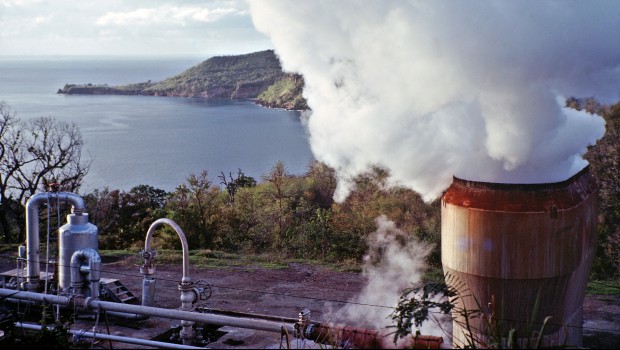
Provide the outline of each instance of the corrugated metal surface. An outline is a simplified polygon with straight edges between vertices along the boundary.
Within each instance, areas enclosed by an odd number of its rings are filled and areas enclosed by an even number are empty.
[[[548,184],[500,184],[469,181],[456,178],[442,198],[442,261],[445,271],[464,292],[472,295],[462,304],[469,309],[478,309],[483,305],[488,317],[493,310],[493,318],[503,320],[505,326],[517,329],[518,334],[524,335],[532,322],[541,324],[546,316],[552,316],[552,324],[557,325],[547,329],[546,345],[566,340],[572,345],[581,346],[581,311],[587,278],[595,250],[598,200],[596,183],[587,168],[566,181]],[[476,320],[476,327],[482,330],[485,320]],[[455,323],[455,335],[463,331]]]

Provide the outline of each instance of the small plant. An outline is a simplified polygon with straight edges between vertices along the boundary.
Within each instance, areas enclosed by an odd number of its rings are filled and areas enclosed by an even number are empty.
[[[16,322],[20,319],[14,310],[4,309],[0,310],[0,331],[3,333],[0,337],[0,348],[23,349],[39,348],[52,349],[66,349],[74,347],[71,335],[69,331],[74,322],[72,316],[67,319],[56,321],[52,321],[51,325],[48,326],[51,305],[45,305],[43,308],[41,323],[42,327],[40,331],[25,331],[16,326]]]
[[[420,287],[410,288],[403,290],[398,304],[391,316],[395,325],[389,327],[396,329],[392,332],[394,344],[405,337],[419,335],[418,329],[430,318],[431,314],[449,315],[454,323],[459,326],[463,334],[459,334],[461,344],[454,344],[455,347],[462,347],[467,349],[488,348],[502,349],[531,348],[537,349],[542,347],[545,330],[551,319],[550,315],[546,317],[539,329],[535,329],[535,312],[526,328],[527,336],[521,338],[516,329],[507,326],[493,315],[493,311],[484,309],[473,295],[469,293],[467,288],[455,278],[447,274],[446,279],[449,283],[428,283]],[[472,297],[477,308],[468,309],[464,300]],[[533,306],[534,310],[539,309],[537,300]],[[568,345],[564,344],[558,347],[565,347]]]

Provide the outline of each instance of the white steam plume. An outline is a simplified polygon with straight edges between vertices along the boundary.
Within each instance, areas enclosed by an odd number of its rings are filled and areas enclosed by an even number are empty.
[[[481,181],[523,183],[557,182],[567,179],[588,164],[581,155],[605,133],[604,120],[600,117],[563,108],[565,97],[594,97],[603,102],[614,102],[620,91],[620,1],[331,1],[250,0],[250,9],[255,26],[270,37],[285,70],[303,74],[306,83],[304,94],[312,111],[308,121],[312,151],[317,159],[336,169],[339,182],[335,199],[344,200],[351,189],[351,179],[375,165],[390,170],[390,183],[406,186],[422,194],[426,201],[436,199],[452,180],[452,176]]]
[[[376,218],[377,231],[369,235],[368,250],[362,272],[369,282],[354,300],[353,303],[334,313],[338,318],[336,323],[351,324],[382,330],[395,324],[389,317],[398,303],[403,289],[420,284],[422,275],[427,269],[426,259],[432,249],[432,245],[417,241],[396,227],[395,223],[382,216]],[[449,318],[432,315],[435,319],[425,322],[420,330],[422,334],[441,336],[446,326],[442,323],[438,326],[436,321],[448,323]]]

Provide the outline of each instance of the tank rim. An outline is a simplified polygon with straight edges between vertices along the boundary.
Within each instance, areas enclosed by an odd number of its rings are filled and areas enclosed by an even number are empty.
[[[590,165],[588,164],[581,170],[567,179],[559,182],[535,183],[510,183],[492,182],[469,180],[453,176],[453,185],[476,188],[499,190],[527,190],[538,191],[546,189],[562,189],[567,187],[576,182],[579,178],[587,176],[592,176],[589,171]]]

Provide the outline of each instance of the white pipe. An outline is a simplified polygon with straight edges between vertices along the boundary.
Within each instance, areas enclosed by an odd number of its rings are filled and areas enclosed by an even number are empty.
[[[220,315],[206,314],[173,309],[167,309],[138,305],[126,304],[96,300],[89,298],[85,299],[77,297],[67,297],[15,290],[0,288],[0,297],[5,297],[22,300],[28,300],[53,304],[57,304],[89,310],[102,310],[132,313],[178,320],[184,320],[221,326],[229,326],[280,333],[285,330],[291,334],[295,333],[294,325],[282,322],[271,321],[258,319],[250,319]]]
[[[39,207],[41,203],[47,202],[51,199],[55,199],[72,205],[72,212],[76,215],[81,215],[85,208],[84,200],[76,194],[63,192],[48,192],[36,194],[30,197],[26,204],[26,227],[27,267],[27,282],[26,286],[28,290],[37,290],[39,285],[40,273],[39,261],[40,259],[39,216]]]
[[[187,240],[183,232],[179,226],[173,221],[169,219],[165,218],[160,218],[151,224],[147,232],[145,240],[145,252],[151,252],[151,244],[153,237],[154,232],[157,227],[163,224],[166,224],[170,226],[175,230],[181,241],[182,246],[183,258],[182,265],[183,263],[183,274],[182,278],[181,283],[190,283],[191,281],[189,274],[189,252]]]
[[[151,224],[147,232],[145,240],[145,253],[152,258],[151,244],[155,230],[160,225],[166,224],[173,228],[181,241],[183,257],[183,275],[179,286],[181,305],[180,311],[191,311],[193,302],[195,301],[196,297],[189,274],[189,250],[186,237],[180,227],[172,220],[165,218],[160,218]],[[145,266],[143,270],[145,270],[143,282],[143,306],[149,301],[153,301],[155,292],[154,283],[150,277],[154,270],[151,265],[151,268]],[[179,335],[184,343],[187,342],[194,337],[193,324],[190,320],[181,320],[182,329]],[[145,262],[145,265],[150,265],[150,262]]]
[[[78,294],[83,294],[82,288],[85,288],[85,283],[83,273],[87,273],[88,277],[90,292],[91,290],[90,296],[94,298],[99,298],[99,284],[101,273],[101,258],[97,251],[90,248],[77,250],[71,257],[71,286],[76,289]],[[83,262],[87,262],[87,265],[83,266]]]
[[[126,343],[159,348],[182,349],[204,349],[204,347],[198,347],[178,344],[155,341],[142,339],[98,333],[76,330],[68,330],[68,333],[81,337],[92,338],[102,340],[108,340]],[[39,331],[42,330],[43,326],[39,325],[20,323],[22,322],[15,322],[15,327],[30,330],[35,330]]]

